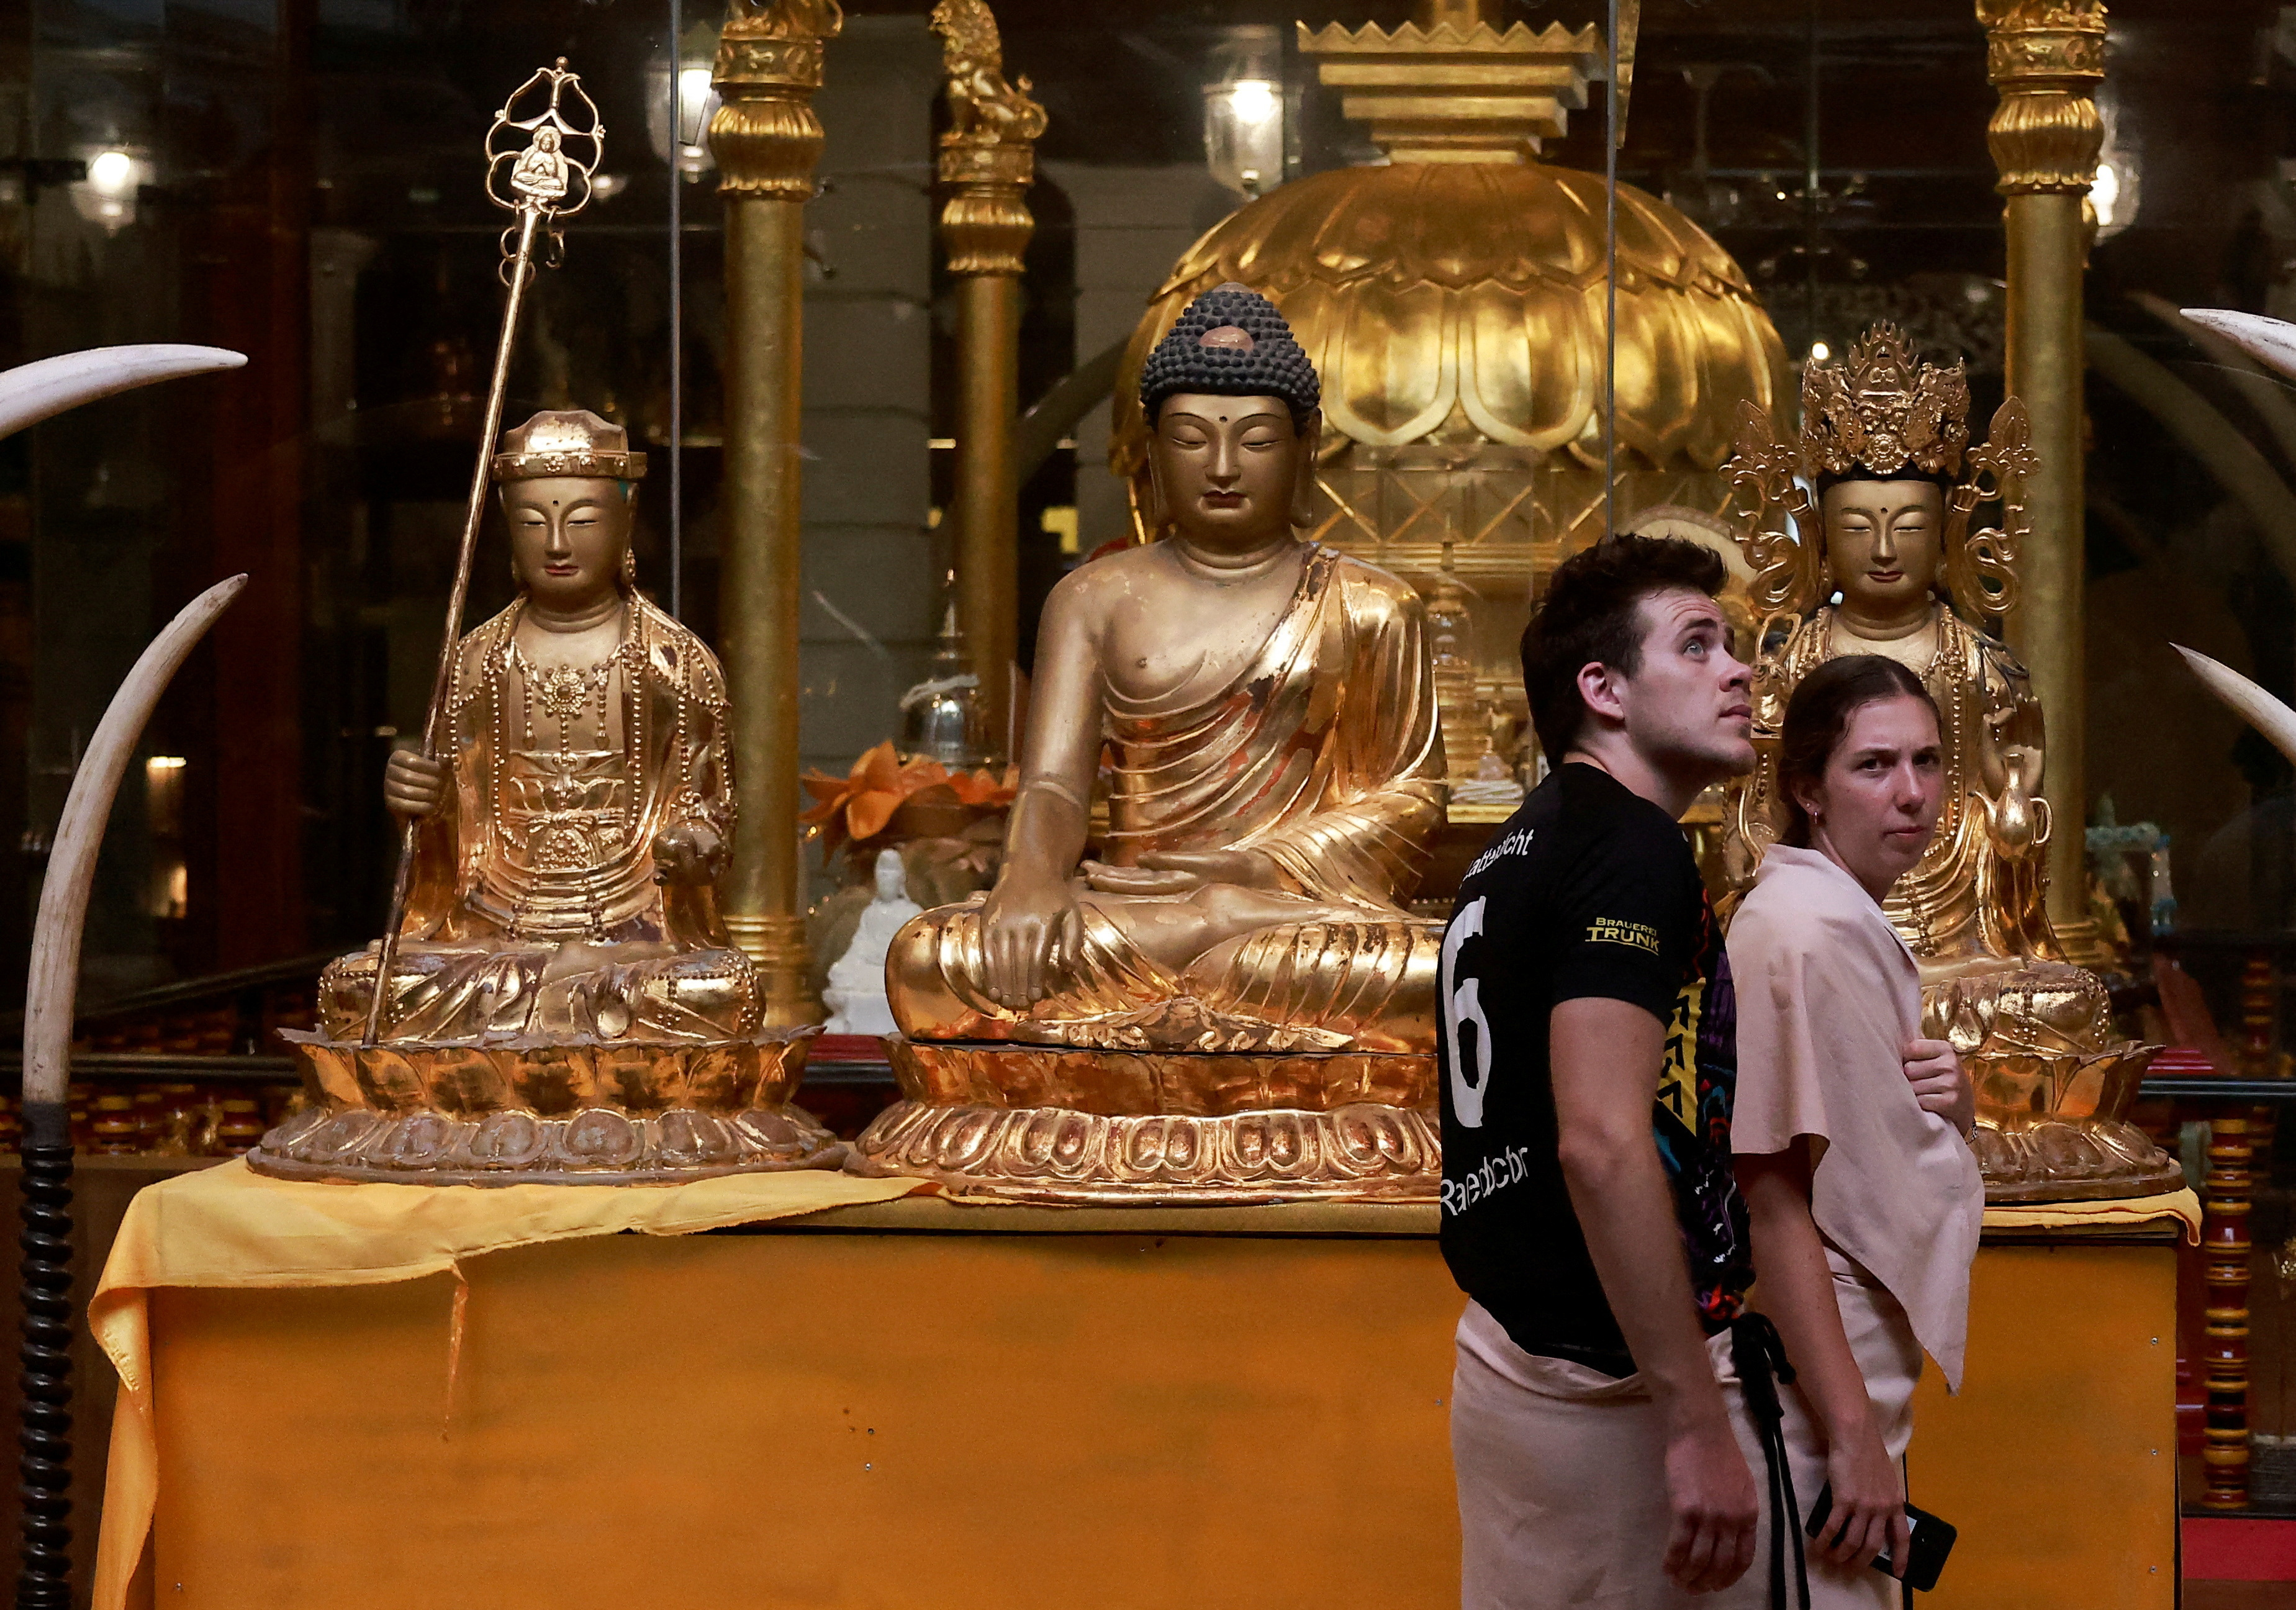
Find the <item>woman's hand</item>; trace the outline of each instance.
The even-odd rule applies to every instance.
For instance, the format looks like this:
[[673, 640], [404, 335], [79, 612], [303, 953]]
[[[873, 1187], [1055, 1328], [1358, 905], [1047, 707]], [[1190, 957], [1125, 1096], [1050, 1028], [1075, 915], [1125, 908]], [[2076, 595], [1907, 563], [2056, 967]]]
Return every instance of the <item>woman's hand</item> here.
[[1946, 1118], [1966, 1138], [1972, 1130], [1974, 1116], [1973, 1086], [1949, 1040], [1916, 1039], [1906, 1043], [1902, 1054], [1905, 1074], [1923, 1110]]
[[1208, 885], [1223, 884], [1281, 891], [1282, 880], [1273, 858], [1258, 850], [1223, 850], [1149, 852], [1142, 855], [1136, 867], [1119, 867], [1092, 861], [1083, 864], [1089, 885], [1096, 891], [1136, 895], [1168, 895], [1191, 893]]
[[1898, 1467], [1889, 1457], [1878, 1431], [1870, 1423], [1848, 1435], [1836, 1434], [1828, 1453], [1827, 1472], [1833, 1502], [1824, 1524], [1811, 1543], [1819, 1557], [1837, 1565], [1863, 1569], [1887, 1551], [1894, 1575], [1903, 1576], [1909, 1546], [1909, 1528], [1905, 1510], [1905, 1495]]
[[419, 752], [409, 750], [394, 751], [387, 762], [384, 787], [385, 802], [390, 809], [400, 817], [420, 818], [435, 814], [443, 806], [447, 781], [447, 769], [444, 760], [425, 758]]
[[983, 907], [980, 921], [986, 991], [993, 1001], [1011, 1010], [1022, 1011], [1050, 993], [1046, 979], [1062, 957], [1073, 957], [1081, 950], [1084, 934], [1083, 916], [1068, 879], [1019, 870], [1010, 863]]

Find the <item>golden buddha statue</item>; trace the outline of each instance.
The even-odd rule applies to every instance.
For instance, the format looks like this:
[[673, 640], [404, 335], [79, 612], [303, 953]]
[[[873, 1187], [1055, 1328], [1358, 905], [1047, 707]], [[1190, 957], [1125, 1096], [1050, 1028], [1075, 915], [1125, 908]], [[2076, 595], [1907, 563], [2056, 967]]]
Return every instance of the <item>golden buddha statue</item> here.
[[[409, 895], [374, 1043], [361, 1046], [383, 949], [379, 942], [332, 962], [320, 976], [320, 1033], [300, 1040], [332, 1114], [371, 1120], [377, 1105], [402, 1114], [388, 1138], [371, 1122], [313, 1123], [273, 1136], [256, 1162], [274, 1172], [398, 1178], [411, 1170], [495, 1177], [677, 1175], [838, 1160], [834, 1142], [784, 1103], [803, 1040], [764, 1032], [751, 960], [727, 941], [712, 895], [734, 816], [723, 674], [706, 645], [636, 591], [630, 539], [636, 484], [645, 469], [621, 427], [580, 411], [541, 414], [504, 435], [491, 464], [509, 530], [519, 597], [458, 644], [436, 724], [438, 759], [403, 750], [390, 759], [383, 790], [393, 813], [417, 822]], [[408, 1133], [407, 1113], [439, 1120]]]
[[[1316, 373], [1272, 303], [1237, 283], [1200, 296], [1147, 363], [1142, 379], [1162, 540], [1097, 559], [1064, 579], [1047, 602], [1005, 859], [990, 892], [917, 917], [898, 935], [886, 967], [905, 1100], [856, 1144], [859, 1167], [932, 1174], [958, 1186], [1050, 1199], [1425, 1194], [1433, 1178], [1433, 997], [1440, 927], [1401, 910], [1445, 810], [1445, 768], [1422, 604], [1411, 587], [1362, 562], [1299, 538], [1318, 429]], [[1095, 782], [1106, 748], [1108, 824], [1098, 858], [1086, 858]]]
[[[2152, 1050], [2115, 1036], [2103, 981], [2066, 961], [2045, 908], [2046, 842], [2055, 825], [2039, 792], [2045, 752], [2044, 713], [2022, 664], [1980, 622], [2013, 607], [2016, 546], [2025, 533], [2017, 483], [2033, 467], [2022, 405], [2012, 397], [1997, 412], [1987, 443], [1970, 447], [1964, 372], [1915, 362], [1896, 329], [1876, 324], [1836, 365], [1812, 361], [1805, 371], [1799, 446], [1778, 443], [1767, 416], [1749, 405], [1731, 477], [1760, 505], [1743, 544], [1755, 568], [1754, 601], [1764, 616], [1754, 678], [1756, 770], [1734, 791], [1723, 857], [1729, 881], [1742, 888], [1786, 823], [1775, 768], [1785, 704], [1804, 675], [1840, 654], [1884, 654], [1921, 675], [1942, 715], [1944, 803], [1931, 846], [1883, 905], [1921, 967], [1926, 1033], [1952, 1040], [1972, 1069], [1980, 1100], [1980, 1155], [1993, 1201], [2121, 1195], [2165, 1187], [2176, 1167], [2120, 1117]], [[2001, 502], [2001, 528], [1970, 530], [1980, 505]], [[1768, 529], [1773, 511], [1791, 513], [1799, 537]]]

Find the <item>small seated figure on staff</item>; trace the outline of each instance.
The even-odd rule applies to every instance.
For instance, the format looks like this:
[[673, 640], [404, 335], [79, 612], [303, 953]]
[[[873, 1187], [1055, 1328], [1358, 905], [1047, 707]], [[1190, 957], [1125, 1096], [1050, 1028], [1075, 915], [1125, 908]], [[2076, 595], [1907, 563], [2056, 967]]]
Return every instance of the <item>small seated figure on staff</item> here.
[[[509, 527], [518, 599], [460, 640], [440, 724], [439, 759], [402, 750], [389, 762], [384, 796], [394, 813], [420, 822], [407, 914], [390, 976], [382, 1039], [484, 1045], [515, 1037], [726, 1040], [757, 1031], [760, 1001], [750, 959], [728, 941], [715, 909], [712, 882], [726, 858], [735, 806], [726, 745], [724, 677], [707, 646], [637, 592], [630, 542], [636, 488], [646, 467], [622, 429], [585, 411], [542, 413], [504, 436], [491, 465]], [[361, 1033], [374, 989], [377, 946], [332, 962], [320, 981], [324, 1026], [339, 1040]]]
[[[886, 966], [895, 1019], [910, 1040], [984, 1041], [1119, 1050], [1432, 1053], [1435, 975], [1441, 926], [1402, 911], [1445, 811], [1446, 776], [1423, 606], [1411, 587], [1371, 565], [1294, 535], [1308, 522], [1321, 390], [1312, 365], [1271, 301], [1233, 283], [1200, 295], [1154, 351], [1142, 375], [1161, 540], [1100, 558], [1063, 579], [1046, 603], [1006, 859], [993, 891], [914, 918], [898, 938]], [[1104, 744], [1112, 762], [1103, 858], [1086, 859], [1093, 793]]]
[[522, 199], [538, 203], [554, 203], [565, 197], [570, 188], [569, 162], [561, 149], [561, 136], [555, 127], [545, 123], [535, 130], [531, 144], [521, 153], [513, 168], [510, 182], [512, 191]]

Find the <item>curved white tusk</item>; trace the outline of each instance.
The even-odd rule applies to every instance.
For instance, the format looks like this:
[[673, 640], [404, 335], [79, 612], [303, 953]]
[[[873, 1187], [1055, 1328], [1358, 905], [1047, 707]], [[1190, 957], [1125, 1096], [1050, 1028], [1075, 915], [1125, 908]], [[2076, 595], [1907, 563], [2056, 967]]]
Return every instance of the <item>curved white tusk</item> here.
[[[216, 584], [190, 603], [144, 651], [115, 693], [74, 776], [54, 839], [38, 907], [29, 971], [22, 1077], [23, 1113], [27, 1141], [34, 1140], [35, 1113], [62, 1129], [79, 952], [97, 853], [115, 795], [142, 733], [165, 686], [197, 642], [249, 581], [244, 572]], [[62, 1144], [62, 1133], [37, 1137], [43, 1143]]]
[[2182, 316], [2218, 333], [2274, 373], [2284, 377], [2296, 378], [2296, 324], [2267, 316], [2225, 309], [2181, 308]]
[[0, 373], [0, 437], [6, 436], [78, 406], [165, 379], [236, 368], [247, 363], [244, 355], [222, 349], [179, 344], [148, 344], [99, 348], [48, 357]]
[[2208, 656], [2176, 645], [2172, 645], [2207, 687], [2265, 736], [2292, 761], [2296, 761], [2296, 711], [2247, 678]]

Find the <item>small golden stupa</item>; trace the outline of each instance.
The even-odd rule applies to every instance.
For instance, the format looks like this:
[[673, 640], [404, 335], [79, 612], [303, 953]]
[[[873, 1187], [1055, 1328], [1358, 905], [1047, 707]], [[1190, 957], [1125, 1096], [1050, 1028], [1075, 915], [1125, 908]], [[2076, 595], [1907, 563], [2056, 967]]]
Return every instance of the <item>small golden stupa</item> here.
[[[1146, 497], [1146, 435], [1136, 385], [1144, 358], [1195, 295], [1226, 280], [1244, 283], [1276, 302], [1324, 378], [1325, 429], [1319, 456], [1317, 523], [1308, 534], [1431, 589], [1450, 544], [1458, 578], [1476, 589], [1480, 701], [1523, 713], [1514, 652], [1538, 578], [1603, 533], [1606, 308], [1604, 178], [1536, 161], [1604, 72], [1605, 45], [1597, 28], [1495, 29], [1472, 0], [1430, 0], [1418, 21], [1396, 29], [1299, 27], [1299, 44], [1391, 160], [1304, 177], [1251, 202], [1207, 234], [1178, 262], [1135, 332], [1116, 384], [1111, 466], [1132, 483], [1136, 528]], [[1666, 505], [1719, 514], [1729, 504], [1725, 477], [1742, 401], [1769, 409], [1789, 400], [1782, 343], [1738, 264], [1687, 218], [1643, 192], [1620, 185], [1618, 211], [1618, 516]], [[1480, 754], [1450, 755], [1455, 779], [1476, 775]], [[1476, 719], [1446, 707], [1447, 731]]]

